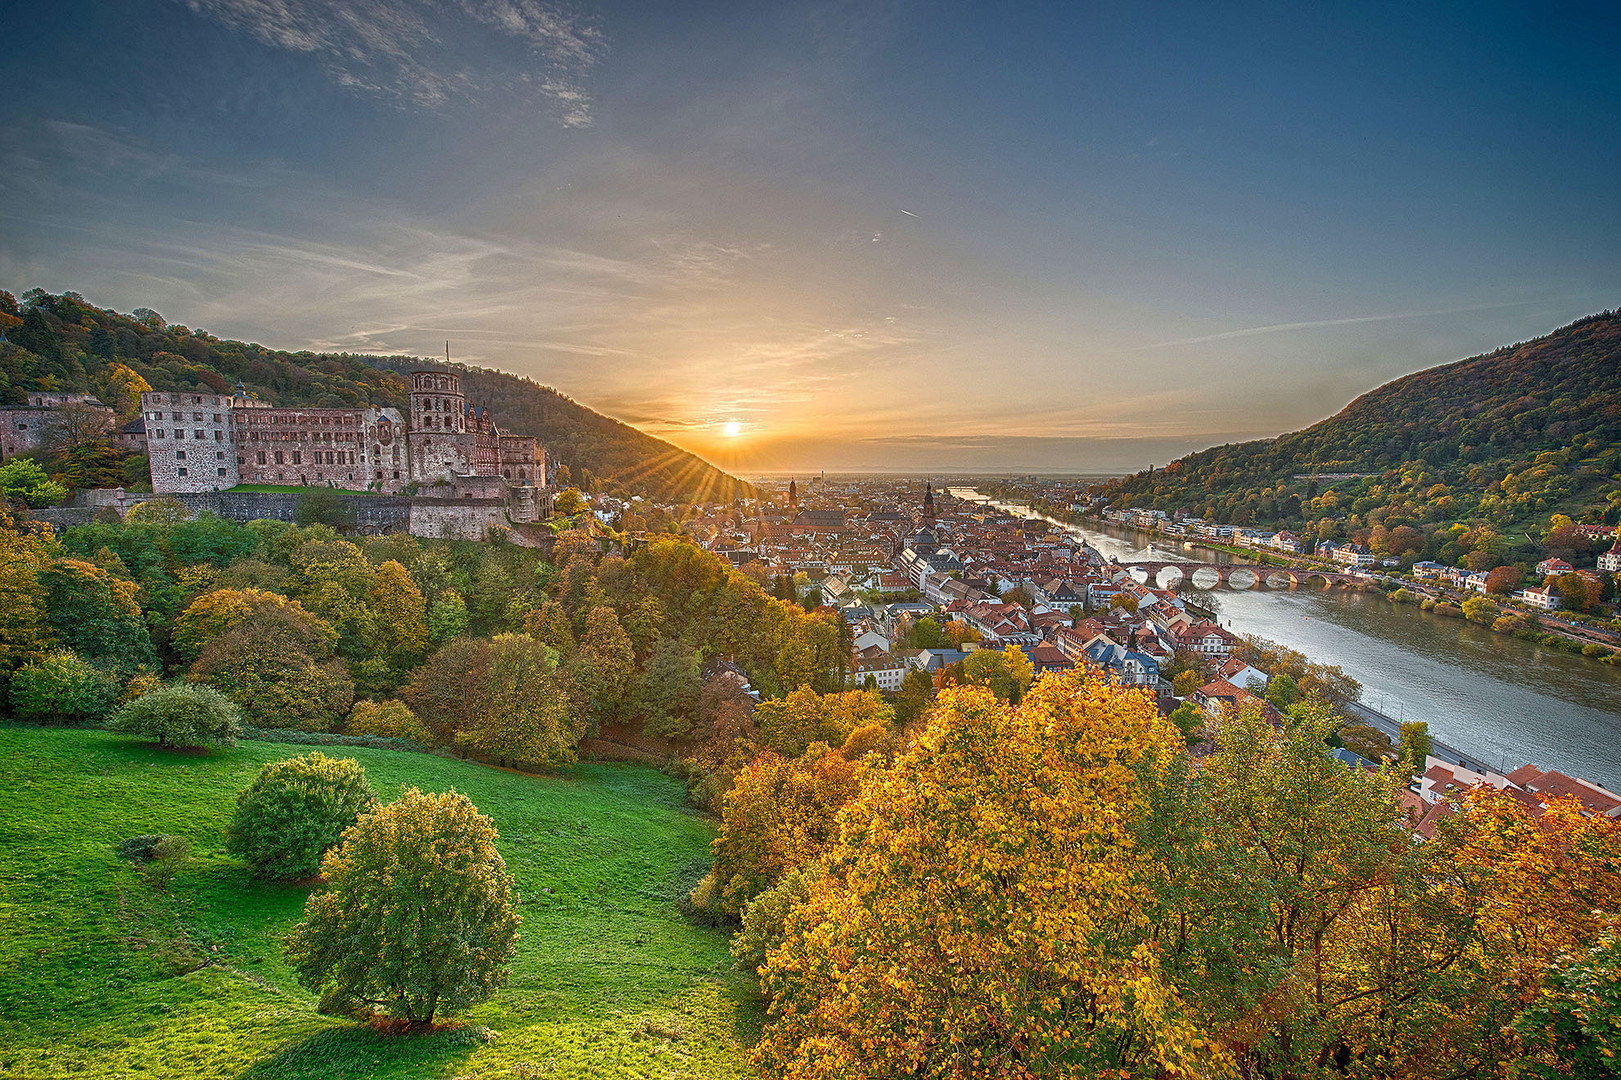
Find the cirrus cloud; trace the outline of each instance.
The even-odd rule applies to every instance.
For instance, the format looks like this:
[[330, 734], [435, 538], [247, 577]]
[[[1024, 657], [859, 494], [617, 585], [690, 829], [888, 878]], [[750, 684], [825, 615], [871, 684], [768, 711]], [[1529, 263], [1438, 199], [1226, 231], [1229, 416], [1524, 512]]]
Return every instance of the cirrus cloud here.
[[582, 128], [592, 124], [591, 99], [582, 82], [606, 49], [605, 35], [593, 21], [542, 0], [272, 0], [184, 0], [193, 12], [251, 36], [268, 47], [314, 56], [334, 82], [348, 89], [381, 97], [403, 107], [439, 109], [461, 99], [474, 99], [490, 93], [531, 93], [550, 103], [563, 125]]

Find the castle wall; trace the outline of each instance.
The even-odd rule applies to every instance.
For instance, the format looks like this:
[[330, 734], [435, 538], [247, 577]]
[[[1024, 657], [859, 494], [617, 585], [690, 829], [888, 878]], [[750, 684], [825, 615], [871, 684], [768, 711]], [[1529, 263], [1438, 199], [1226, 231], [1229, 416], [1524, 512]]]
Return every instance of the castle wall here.
[[334, 485], [356, 491], [368, 487], [367, 414], [373, 410], [352, 409], [243, 407], [232, 412], [238, 435], [237, 451], [243, 483]]
[[150, 392], [142, 395], [142, 409], [147, 428], [147, 443], [154, 493], [175, 494], [223, 490], [241, 483], [232, 397], [213, 394]]
[[114, 410], [104, 405], [92, 395], [81, 393], [31, 391], [26, 394], [26, 405], [0, 409], [0, 455], [7, 457], [34, 452], [42, 447], [46, 430], [54, 411], [68, 405], [85, 405], [110, 429], [115, 419]]

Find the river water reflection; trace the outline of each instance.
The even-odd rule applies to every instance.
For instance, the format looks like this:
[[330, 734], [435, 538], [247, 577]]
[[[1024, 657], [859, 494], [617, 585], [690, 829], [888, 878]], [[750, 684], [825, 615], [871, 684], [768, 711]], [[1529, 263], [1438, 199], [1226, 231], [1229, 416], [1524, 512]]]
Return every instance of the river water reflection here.
[[[1221, 621], [1237, 634], [1258, 634], [1306, 654], [1311, 659], [1340, 666], [1365, 685], [1364, 701], [1390, 715], [1427, 721], [1435, 737], [1489, 763], [1513, 767], [1526, 762], [1553, 767], [1621, 791], [1621, 669], [1495, 633], [1486, 628], [1388, 602], [1380, 594], [1299, 588], [1291, 590], [1215, 590]], [[1148, 536], [1124, 530], [1067, 526], [1105, 554], [1123, 559], [1142, 555]], [[1160, 541], [1174, 557], [1213, 562], [1221, 553], [1187, 551]]]

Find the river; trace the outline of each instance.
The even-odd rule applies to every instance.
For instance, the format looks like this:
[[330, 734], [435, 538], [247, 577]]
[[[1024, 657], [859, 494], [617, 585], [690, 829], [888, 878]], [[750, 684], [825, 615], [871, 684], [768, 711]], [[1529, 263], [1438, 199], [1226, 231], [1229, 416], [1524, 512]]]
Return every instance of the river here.
[[[1237, 634], [1257, 634], [1301, 652], [1313, 660], [1338, 665], [1364, 685], [1364, 702], [1391, 716], [1427, 722], [1434, 737], [1490, 764], [1510, 768], [1532, 761], [1621, 791], [1621, 669], [1493, 632], [1481, 626], [1390, 603], [1377, 593], [1308, 589], [1240, 591], [1224, 588], [1214, 591], [1222, 623]], [[1124, 560], [1143, 555], [1148, 535], [1121, 529], [1065, 526], [1106, 555]], [[1169, 540], [1159, 539], [1161, 557], [1227, 562], [1225, 553], [1182, 549]], [[952, 489], [960, 497], [973, 498], [968, 489]], [[1009, 512], [1030, 511], [1010, 503]]]

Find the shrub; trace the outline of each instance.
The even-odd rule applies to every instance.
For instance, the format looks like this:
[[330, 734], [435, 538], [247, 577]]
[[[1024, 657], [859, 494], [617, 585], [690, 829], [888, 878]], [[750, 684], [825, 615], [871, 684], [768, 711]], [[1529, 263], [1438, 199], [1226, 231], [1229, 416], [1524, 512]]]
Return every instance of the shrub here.
[[213, 744], [231, 747], [242, 730], [241, 710], [222, 694], [208, 687], [177, 682], [136, 698], [119, 709], [111, 718], [110, 726], [114, 730], [155, 740], [161, 747], [184, 747]]
[[295, 879], [315, 875], [325, 854], [359, 818], [375, 808], [377, 801], [358, 762], [345, 758], [328, 758], [317, 750], [307, 755], [268, 764], [238, 797], [235, 816], [228, 830], [226, 849], [250, 862], [259, 876], [271, 879]]
[[400, 800], [364, 817], [323, 862], [329, 887], [307, 899], [303, 921], [286, 937], [285, 954], [303, 986], [329, 999], [379, 1007], [414, 1023], [431, 1023], [436, 1012], [456, 1010], [494, 996], [513, 954], [519, 923], [513, 879], [495, 847], [496, 830], [468, 798], [455, 792], [428, 795], [411, 788]]
[[148, 882], [159, 891], [167, 892], [173, 880], [191, 862], [191, 843], [186, 837], [163, 833], [152, 847], [144, 868]]
[[786, 921], [793, 908], [808, 898], [811, 886], [824, 872], [819, 863], [789, 873], [773, 888], [757, 896], [744, 907], [740, 928], [731, 945], [732, 955], [751, 977], [756, 978], [769, 953], [782, 944], [786, 936]]
[[382, 702], [360, 701], [354, 705], [345, 727], [345, 733], [352, 736], [366, 736], [407, 740], [426, 746], [432, 745], [432, 737], [414, 713], [402, 701], [391, 699]]
[[1433, 612], [1437, 615], [1452, 618], [1461, 618], [1463, 615], [1461, 608], [1456, 605], [1449, 603], [1443, 602], [1435, 605]]
[[24, 666], [12, 676], [10, 691], [14, 711], [20, 718], [49, 723], [73, 723], [100, 719], [105, 716], [119, 695], [118, 683], [108, 674], [69, 650], [58, 650]]
[[117, 850], [119, 857], [131, 862], [144, 863], [151, 861], [159, 844], [170, 837], [170, 834], [140, 834], [121, 841]]
[[1500, 633], [1514, 633], [1525, 629], [1527, 624], [1524, 618], [1510, 614], [1501, 616], [1494, 621], [1492, 625], [1493, 630]]

